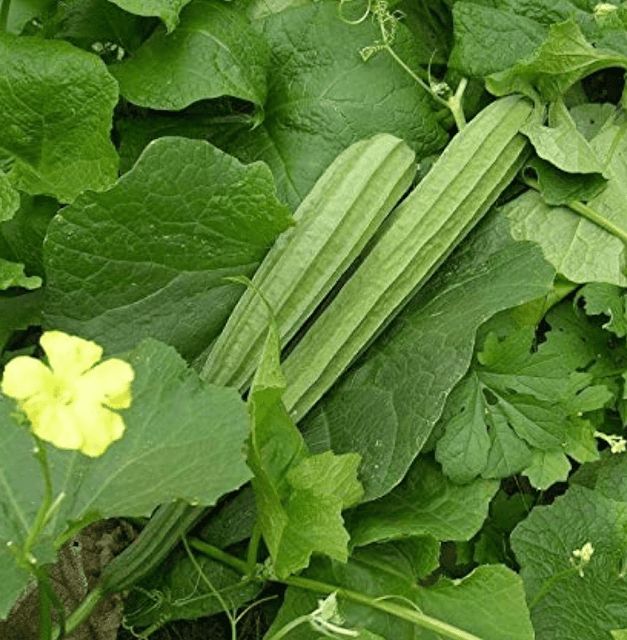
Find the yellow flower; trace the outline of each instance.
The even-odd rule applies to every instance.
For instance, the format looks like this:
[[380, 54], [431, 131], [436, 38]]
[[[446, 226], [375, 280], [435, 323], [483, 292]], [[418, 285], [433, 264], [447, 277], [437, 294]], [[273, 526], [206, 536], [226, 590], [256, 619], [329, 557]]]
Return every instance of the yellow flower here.
[[57, 331], [43, 333], [40, 343], [47, 356], [49, 367], [37, 359], [25, 356], [16, 357], [6, 365], [1, 387], [4, 394], [17, 400], [20, 407], [31, 423], [33, 432], [40, 439], [51, 443], [59, 448], [78, 450], [86, 455], [94, 457], [102, 455], [111, 443], [122, 437], [125, 427], [122, 417], [112, 409], [127, 409], [131, 403], [131, 383], [135, 377], [131, 364], [119, 359], [110, 359], [97, 365], [102, 356], [102, 348], [95, 343]]

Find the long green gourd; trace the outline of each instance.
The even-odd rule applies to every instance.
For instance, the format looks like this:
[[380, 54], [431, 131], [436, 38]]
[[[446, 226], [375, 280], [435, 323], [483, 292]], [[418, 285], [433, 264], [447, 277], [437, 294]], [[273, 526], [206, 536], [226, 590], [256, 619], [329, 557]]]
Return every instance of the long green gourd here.
[[[427, 176], [392, 216], [393, 220], [371, 251], [333, 301], [315, 322], [283, 364], [289, 386], [284, 402], [298, 420], [317, 401], [355, 357], [374, 337], [414, 291], [426, 280], [486, 211], [513, 178], [523, 162], [529, 148], [526, 138], [517, 133], [532, 113], [532, 105], [524, 99], [513, 96], [498, 100], [484, 110], [454, 138]], [[162, 506], [136, 541], [105, 568], [100, 584], [72, 617], [75, 624], [85, 619], [103, 595], [126, 588], [154, 569], [168, 552], [203, 514], [203, 509], [177, 503]]]
[[[281, 236], [266, 256], [253, 278], [254, 289], [247, 289], [236, 306], [203, 368], [201, 376], [212, 383], [233, 386], [245, 391], [258, 362], [268, 326], [268, 313], [257, 292], [261, 292], [274, 311], [283, 342], [293, 336], [363, 249], [412, 182], [416, 172], [415, 153], [401, 140], [389, 134], [380, 134], [352, 145], [338, 156], [316, 183], [295, 214], [296, 225]], [[153, 566], [165, 553], [157, 541], [168, 539], [172, 542], [165, 552], [203, 515], [205, 509], [177, 503], [161, 507], [149, 522], [141, 538], [146, 540], [146, 544], [135, 543], [104, 569], [100, 587], [103, 593], [126, 589], [148, 565]]]
[[268, 314], [259, 292], [272, 308], [283, 344], [293, 337], [343, 274], [359, 255], [401, 197], [409, 188], [416, 173], [415, 154], [403, 141], [389, 134], [381, 134], [355, 143], [338, 156], [317, 182], [295, 213], [295, 226], [281, 236], [267, 254], [253, 278], [253, 288], [248, 288], [240, 299], [215, 343], [202, 370], [201, 377], [215, 384], [233, 386], [244, 391], [253, 376], [267, 332]]
[[427, 175], [392, 215], [392, 221], [373, 249], [282, 364], [287, 384], [284, 401], [296, 422], [304, 416], [399, 310], [411, 295], [419, 289], [491, 206], [520, 169], [528, 151], [528, 142], [518, 131], [529, 118], [533, 110], [532, 104], [524, 98], [512, 96], [495, 101], [481, 112], [463, 131], [456, 135]]

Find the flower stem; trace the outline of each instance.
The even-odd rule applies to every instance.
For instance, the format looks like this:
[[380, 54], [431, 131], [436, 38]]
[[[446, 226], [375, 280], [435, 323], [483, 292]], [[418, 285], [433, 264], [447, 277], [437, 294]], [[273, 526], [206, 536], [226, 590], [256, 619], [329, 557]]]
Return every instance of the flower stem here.
[[46, 524], [52, 503], [52, 499], [53, 493], [52, 484], [45, 446], [39, 439], [35, 438], [36, 443], [35, 454], [37, 458], [41, 469], [44, 482], [44, 492], [41, 503], [32, 526], [23, 545], [21, 553], [22, 559], [26, 566], [32, 566], [32, 560], [29, 556], [34, 545]]

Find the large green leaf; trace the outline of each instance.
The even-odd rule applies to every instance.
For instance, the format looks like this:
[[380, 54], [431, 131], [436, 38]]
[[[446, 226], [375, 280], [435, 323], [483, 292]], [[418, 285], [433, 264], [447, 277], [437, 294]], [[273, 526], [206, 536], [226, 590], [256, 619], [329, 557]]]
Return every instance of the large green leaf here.
[[380, 499], [361, 506], [349, 513], [348, 525], [352, 545], [363, 545], [383, 540], [405, 537], [411, 535], [429, 535], [438, 540], [469, 540], [481, 527], [488, 514], [488, 505], [498, 488], [498, 482], [487, 480], [478, 480], [466, 485], [457, 485], [446, 478], [436, 464], [428, 459], [420, 457], [412, 466], [403, 482], [387, 495]]
[[21, 189], [29, 193], [51, 195], [64, 202], [70, 202], [85, 189], [103, 189], [115, 181], [118, 158], [109, 136], [114, 108], [118, 99], [117, 84], [98, 57], [80, 50], [64, 42], [27, 37], [15, 37], [4, 34], [0, 36], [0, 151], [14, 160], [9, 177]]
[[475, 334], [479, 326], [499, 311], [545, 295], [551, 287], [554, 273], [532, 244], [512, 242], [505, 219], [492, 216], [480, 227], [443, 266], [431, 282], [416, 297], [376, 344], [314, 410], [304, 423], [306, 438], [318, 450], [329, 448], [336, 452], [356, 451], [362, 455], [361, 477], [369, 500], [383, 495], [401, 481], [415, 457], [424, 445], [441, 414], [447, 396], [466, 371], [471, 361]]
[[[481, 77], [508, 68], [535, 50], [545, 40], [548, 30], [546, 26], [526, 16], [513, 14], [509, 11], [491, 6], [483, 6], [478, 2], [456, 2], [453, 10], [455, 45], [450, 58], [451, 66], [474, 77]], [[497, 49], [500, 55], [492, 54]]]
[[311, 456], [302, 437], [281, 401], [286, 384], [279, 365], [280, 346], [276, 330], [273, 326], [269, 332], [258, 370], [252, 385], [249, 400], [252, 424], [252, 431], [249, 464], [254, 473], [253, 483], [260, 527], [273, 562], [273, 570], [278, 577], [285, 577], [308, 566], [313, 553], [323, 554], [345, 562], [348, 558], [348, 535], [341, 515], [342, 510], [359, 502], [363, 490], [357, 479], [359, 456], [353, 453], [337, 456], [330, 452]]
[[112, 351], [125, 351], [143, 337], [155, 337], [174, 345], [186, 358], [199, 354], [218, 333], [241, 291], [241, 286], [226, 282], [225, 276], [250, 275], [277, 235], [291, 223], [288, 211], [276, 198], [272, 176], [266, 166], [258, 162], [247, 167], [205, 142], [176, 138], [162, 138], [148, 147], [134, 168], [107, 192], [85, 194], [73, 205], [64, 210], [52, 221], [44, 248], [48, 285], [45, 309], [46, 325], [97, 340]]
[[177, 26], [179, 19], [179, 12], [192, 0], [109, 0], [126, 11], [141, 16], [152, 16], [159, 17], [165, 24], [169, 32], [173, 30]]
[[[461, 580], [441, 579], [428, 589], [417, 585], [416, 569], [418, 554], [409, 552], [402, 547], [390, 543], [385, 545], [372, 545], [357, 552], [346, 565], [335, 562], [319, 562], [308, 571], [306, 576], [325, 583], [365, 594], [384, 602], [393, 603], [414, 612], [418, 611], [485, 640], [503, 640], [503, 629], [507, 630], [507, 640], [530, 640], [534, 638], [520, 578], [504, 566], [481, 566]], [[437, 640], [446, 636], [343, 598], [340, 590], [338, 596], [340, 614], [346, 628], [373, 632], [389, 640]], [[286, 624], [298, 617], [311, 612], [316, 608], [316, 594], [289, 587], [284, 603], [266, 638], [270, 638]], [[316, 640], [321, 637], [308, 625], [302, 625], [289, 635], [290, 640]]]
[[121, 94], [134, 104], [155, 109], [178, 110], [202, 99], [230, 96], [250, 101], [261, 108], [266, 98], [266, 72], [269, 59], [269, 51], [264, 39], [255, 31], [241, 12], [220, 0], [199, 0], [184, 11], [179, 28], [172, 34], [167, 34], [165, 28], [158, 28], [152, 35], [132, 56], [121, 63], [112, 65], [110, 69], [119, 82]]
[[[124, 412], [126, 434], [100, 458], [88, 458], [79, 453], [49, 449], [48, 455], [52, 471], [54, 496], [64, 494], [59, 507], [44, 533], [43, 541], [48, 543], [35, 550], [35, 556], [42, 561], [49, 561], [49, 543], [59, 539], [70, 524], [115, 516], [147, 516], [160, 504], [178, 499], [209, 506], [224, 494], [237, 488], [250, 478], [250, 472], [245, 463], [243, 447], [248, 434], [248, 418], [245, 406], [235, 390], [204, 384], [172, 348], [148, 339], [127, 356], [135, 371], [132, 407]], [[0, 523], [0, 547], [4, 550], [8, 541], [23, 543], [43, 494], [42, 477], [32, 452], [33, 442], [24, 426], [19, 426], [12, 416], [14, 403], [0, 397], [0, 421], [4, 435], [0, 447], [0, 507], [5, 515]], [[20, 590], [15, 587], [0, 600], [0, 615], [5, 614]]]
[[[224, 128], [216, 142], [246, 161], [261, 159], [267, 162], [275, 175], [280, 195], [294, 207], [300, 202], [323, 171], [340, 152], [354, 142], [381, 132], [391, 133], [409, 143], [421, 157], [439, 149], [446, 141], [445, 133], [437, 120], [431, 99], [390, 56], [382, 53], [365, 63], [360, 56], [361, 48], [373, 44], [380, 36], [377, 26], [368, 20], [358, 25], [347, 25], [339, 18], [337, 0], [323, 0], [289, 8], [267, 17], [260, 26], [272, 52], [268, 75], [268, 94], [263, 122], [252, 130], [249, 124], [240, 127]], [[419, 54], [408, 33], [401, 24], [396, 48], [411, 67]]]
[[[539, 194], [530, 191], [523, 194], [503, 208], [503, 212], [510, 220], [514, 238], [536, 241], [542, 248], [547, 260], [553, 264], [557, 271], [573, 282], [605, 282], [624, 286], [627, 282], [625, 271], [625, 250], [623, 241], [601, 227], [564, 207], [551, 207], [543, 202]], [[603, 191], [588, 202], [589, 206], [623, 231], [627, 233], [627, 145], [623, 144], [627, 132], [627, 122], [606, 127], [590, 142], [604, 165], [606, 174], [610, 179]]]
[[[606, 497], [603, 493], [575, 485], [550, 506], [536, 507], [527, 519], [516, 528], [512, 535], [512, 544], [520, 565], [530, 607], [537, 640], [611, 640], [611, 630], [627, 626], [627, 585], [624, 576], [627, 547], [627, 502]], [[588, 564], [582, 568], [581, 575], [573, 563], [572, 552], [587, 543], [592, 544], [594, 550]]]

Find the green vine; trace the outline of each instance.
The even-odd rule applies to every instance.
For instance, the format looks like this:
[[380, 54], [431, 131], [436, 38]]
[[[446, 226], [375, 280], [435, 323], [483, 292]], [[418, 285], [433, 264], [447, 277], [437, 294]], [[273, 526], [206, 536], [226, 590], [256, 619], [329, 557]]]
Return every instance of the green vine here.
[[354, 0], [340, 0], [339, 5], [340, 19], [348, 25], [359, 25], [371, 16], [379, 28], [380, 38], [371, 45], [365, 47], [360, 50], [361, 57], [366, 62], [381, 52], [385, 52], [425, 91], [437, 102], [451, 112], [458, 130], [462, 130], [466, 124], [462, 102], [464, 93], [467, 86], [467, 78], [462, 78], [454, 94], [447, 83], [434, 80], [431, 76], [430, 70], [425, 74], [425, 78], [420, 77], [419, 72], [412, 69], [397, 53], [393, 48], [400, 23], [405, 16], [401, 11], [390, 11], [389, 5], [386, 0], [368, 0], [365, 10], [359, 18], [353, 19], [347, 18], [344, 13], [344, 6]]

